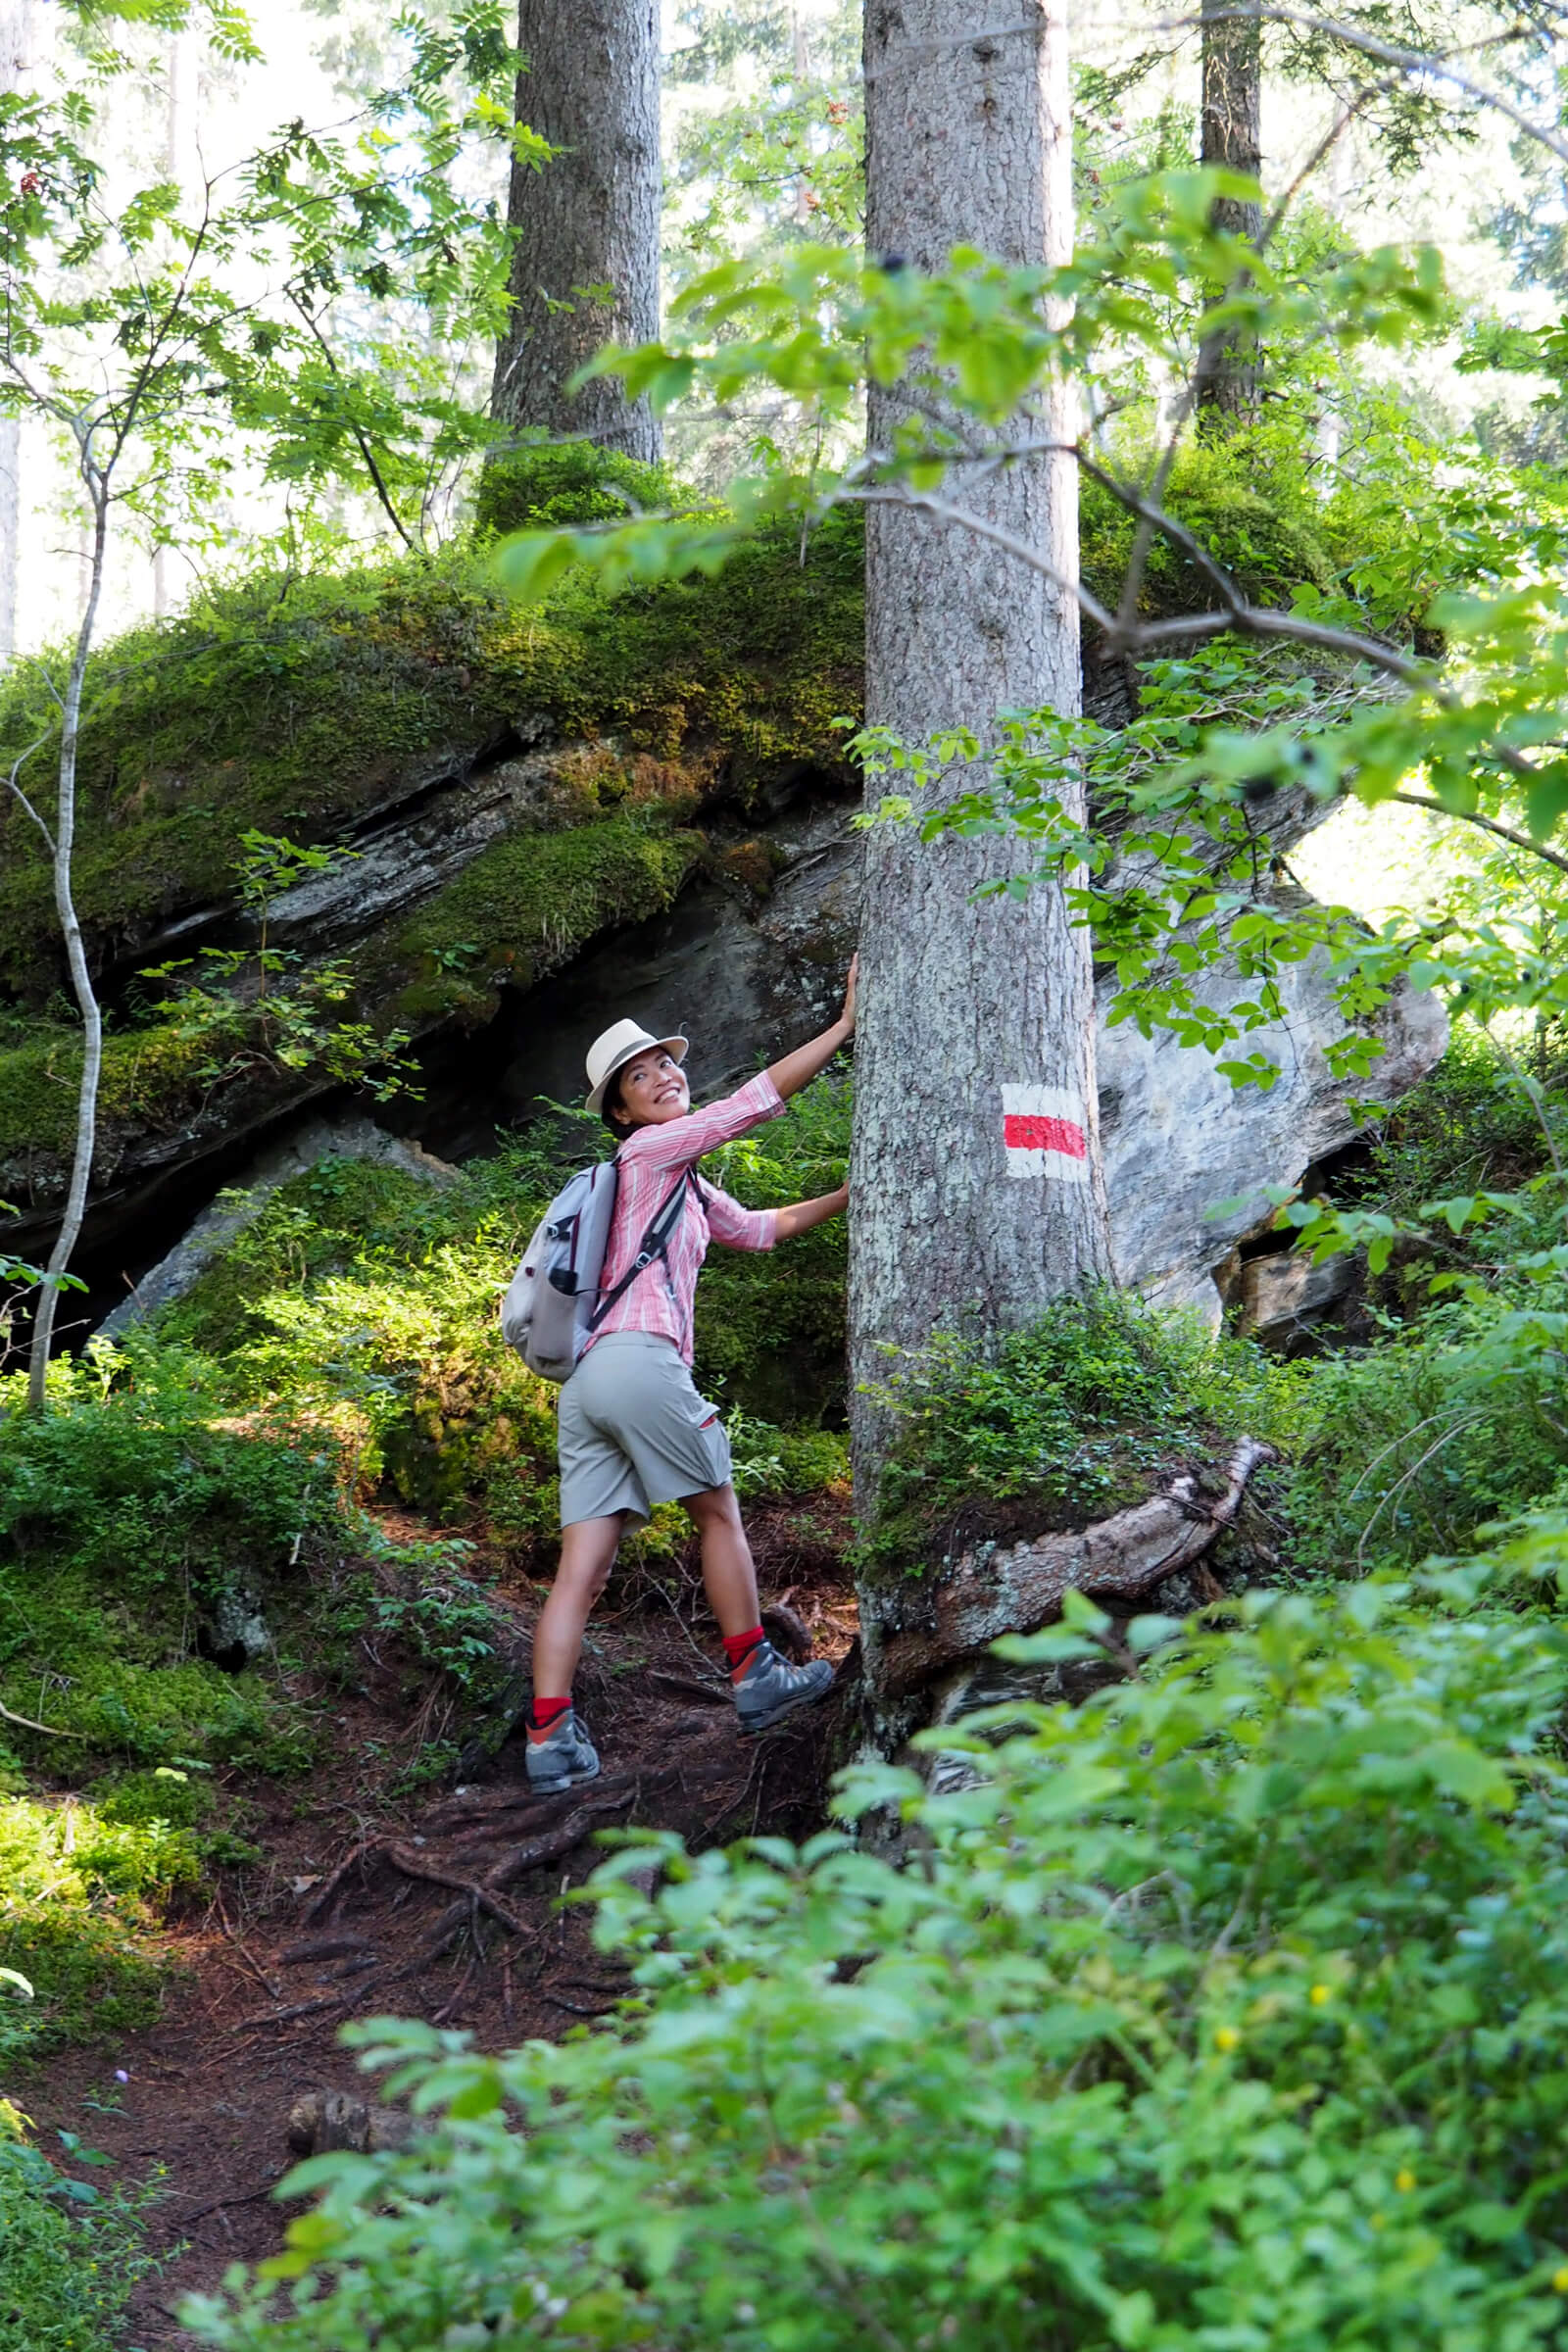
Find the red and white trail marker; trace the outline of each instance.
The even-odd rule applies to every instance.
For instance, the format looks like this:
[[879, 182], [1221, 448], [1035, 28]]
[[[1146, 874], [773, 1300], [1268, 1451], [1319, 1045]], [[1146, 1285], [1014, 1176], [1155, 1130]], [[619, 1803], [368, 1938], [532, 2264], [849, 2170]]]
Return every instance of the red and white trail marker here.
[[1004, 1087], [1002, 1091], [1004, 1138], [1007, 1174], [1017, 1180], [1045, 1176], [1082, 1185], [1089, 1181], [1088, 1138], [1082, 1099], [1068, 1090], [1047, 1087]]

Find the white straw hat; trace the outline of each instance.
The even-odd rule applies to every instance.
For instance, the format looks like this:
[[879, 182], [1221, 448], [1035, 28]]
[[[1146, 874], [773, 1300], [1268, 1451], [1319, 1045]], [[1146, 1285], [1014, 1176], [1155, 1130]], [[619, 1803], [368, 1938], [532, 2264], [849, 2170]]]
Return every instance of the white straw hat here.
[[655, 1038], [630, 1019], [623, 1019], [599, 1036], [590, 1048], [585, 1061], [590, 1088], [586, 1108], [595, 1114], [601, 1110], [607, 1086], [615, 1073], [638, 1054], [651, 1049], [667, 1051], [678, 1064], [684, 1062], [690, 1042], [683, 1036]]

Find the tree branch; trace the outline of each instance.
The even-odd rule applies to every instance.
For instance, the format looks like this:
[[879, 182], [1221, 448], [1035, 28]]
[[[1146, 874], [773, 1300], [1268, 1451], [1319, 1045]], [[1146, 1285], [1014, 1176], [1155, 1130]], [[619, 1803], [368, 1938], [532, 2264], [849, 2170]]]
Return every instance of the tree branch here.
[[1568, 858], [1518, 830], [1480, 811], [1451, 808], [1430, 798], [1398, 790], [1389, 797], [1395, 802], [1423, 810], [1429, 814], [1447, 817], [1474, 825], [1542, 859], [1568, 876]]
[[[420, 552], [397, 514], [371, 449], [360, 426], [350, 418], [350, 429], [371, 480], [379, 502], [407, 550], [413, 555]], [[320, 350], [333, 376], [341, 381], [341, 371], [335, 358], [315, 318], [298, 295], [290, 288], [288, 298], [298, 312]]]
[[41, 834], [52, 858], [55, 851], [54, 837], [49, 827], [21, 787], [18, 778], [20, 767], [48, 740], [48, 729], [23, 751], [14, 762], [6, 780], [10, 790]]

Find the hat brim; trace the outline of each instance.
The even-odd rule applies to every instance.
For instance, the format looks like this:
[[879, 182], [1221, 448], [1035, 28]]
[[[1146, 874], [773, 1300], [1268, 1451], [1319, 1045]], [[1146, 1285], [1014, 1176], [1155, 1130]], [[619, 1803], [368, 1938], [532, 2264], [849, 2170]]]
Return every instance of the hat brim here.
[[587, 1097], [586, 1107], [590, 1113], [597, 1114], [602, 1111], [605, 1095], [612, 1079], [630, 1062], [646, 1052], [657, 1050], [668, 1052], [678, 1064], [684, 1063], [689, 1048], [689, 1040], [681, 1035], [632, 1045], [615, 1059]]

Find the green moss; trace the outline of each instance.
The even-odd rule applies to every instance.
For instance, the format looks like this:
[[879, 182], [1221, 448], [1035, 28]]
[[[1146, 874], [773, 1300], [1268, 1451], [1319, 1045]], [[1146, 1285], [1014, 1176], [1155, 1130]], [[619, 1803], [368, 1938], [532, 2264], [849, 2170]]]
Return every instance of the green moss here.
[[[30, 1151], [65, 1153], [74, 1146], [82, 1056], [80, 1032], [47, 1023], [41, 1037], [0, 1050], [0, 1157]], [[213, 1038], [184, 1034], [169, 1026], [156, 1025], [105, 1037], [97, 1112], [102, 1128], [132, 1120], [172, 1122], [194, 1094], [202, 1091], [202, 1078], [213, 1057]]]
[[[629, 590], [612, 598], [573, 578], [542, 609], [519, 608], [500, 593], [471, 550], [299, 581], [258, 576], [220, 590], [173, 623], [134, 630], [103, 647], [91, 665], [79, 766], [77, 906], [95, 946], [133, 938], [178, 910], [230, 896], [238, 836], [249, 825], [306, 842], [329, 841], [391, 791], [454, 769], [522, 719], [548, 713], [566, 741], [613, 734], [631, 755], [722, 760], [739, 786], [788, 763], [842, 760], [836, 717], [858, 707], [862, 632], [860, 536], [856, 518], [832, 521], [804, 553], [785, 530], [762, 535], [713, 581]], [[0, 988], [33, 1006], [45, 1004], [64, 979], [47, 869], [24, 814], [0, 806]], [[52, 707], [32, 664], [17, 664], [0, 683], [0, 752], [8, 761], [52, 725]], [[52, 736], [24, 772], [47, 804]]]
[[480, 531], [497, 533], [572, 526], [623, 518], [630, 510], [659, 511], [670, 499], [671, 487], [666, 471], [583, 440], [562, 444], [532, 446], [492, 457], [482, 470], [476, 500], [476, 523]]
[[482, 942], [485, 975], [523, 989], [568, 960], [599, 931], [612, 924], [638, 921], [667, 906], [702, 856], [703, 840], [695, 832], [666, 830], [658, 812], [637, 810], [556, 834], [508, 836], [487, 850], [367, 959], [367, 971], [380, 975], [414, 965], [420, 971], [392, 1002], [392, 1012], [401, 1020], [425, 1022], [438, 1013], [478, 1021], [494, 1013], [496, 999], [473, 972], [446, 969], [446, 959], [468, 943]]
[[1142, 1499], [1188, 1454], [1203, 1458], [1244, 1431], [1267, 1438], [1282, 1432], [1295, 1411], [1297, 1385], [1290, 1369], [1269, 1363], [1250, 1342], [1210, 1339], [1190, 1316], [1153, 1313], [1109, 1289], [1059, 1300], [1046, 1319], [985, 1347], [966, 1336], [937, 1334], [925, 1354], [899, 1362], [885, 1393], [901, 1423], [884, 1473], [864, 1566], [873, 1578], [939, 1575], [957, 1552], [984, 1539], [1084, 1526]]
[[[1235, 578], [1251, 601], [1267, 606], [1286, 606], [1298, 582], [1330, 587], [1335, 569], [1321, 539], [1319, 512], [1296, 447], [1261, 429], [1214, 441], [1193, 438], [1179, 452], [1166, 493], [1166, 508]], [[1081, 485], [1081, 564], [1086, 583], [1102, 603], [1116, 606], [1132, 550], [1136, 520], [1103, 485], [1085, 475]], [[1167, 539], [1155, 534], [1150, 548], [1139, 609], [1148, 616], [1208, 610], [1214, 604], [1213, 590], [1198, 567]], [[1129, 452], [1119, 462], [1134, 480], [1148, 469], [1139, 452]]]
[[199, 1877], [199, 1862], [190, 1839], [161, 1820], [132, 1825], [114, 1822], [91, 1803], [18, 1796], [0, 1801], [0, 1965], [19, 1971], [32, 1984], [35, 2000], [20, 2017], [10, 2008], [2, 2021], [26, 2055], [63, 2040], [142, 2026], [156, 2013], [160, 1974], [149, 1938], [158, 1908], [175, 1886]]

